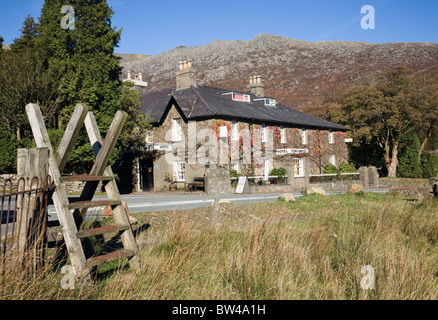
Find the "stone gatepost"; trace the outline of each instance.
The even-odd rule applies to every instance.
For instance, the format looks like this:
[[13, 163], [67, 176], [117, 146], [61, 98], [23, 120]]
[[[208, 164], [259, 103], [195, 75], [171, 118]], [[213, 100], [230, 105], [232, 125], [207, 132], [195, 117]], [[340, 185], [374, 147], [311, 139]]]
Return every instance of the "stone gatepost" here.
[[291, 192], [295, 190], [295, 174], [294, 176], [295, 170], [295, 166], [293, 165], [286, 167], [286, 175], [288, 176], [287, 180], [289, 187], [289, 191], [291, 191]]
[[368, 174], [369, 188], [379, 188], [379, 175], [376, 167], [372, 166], [370, 167], [368, 167]]
[[369, 172], [367, 167], [363, 166], [364, 167], [360, 167], [358, 171], [359, 171], [359, 178], [361, 183], [365, 190], [370, 188], [369, 177]]
[[206, 169], [205, 178], [205, 191], [208, 195], [225, 194], [232, 194], [231, 181], [230, 174], [228, 169], [222, 168], [210, 168]]

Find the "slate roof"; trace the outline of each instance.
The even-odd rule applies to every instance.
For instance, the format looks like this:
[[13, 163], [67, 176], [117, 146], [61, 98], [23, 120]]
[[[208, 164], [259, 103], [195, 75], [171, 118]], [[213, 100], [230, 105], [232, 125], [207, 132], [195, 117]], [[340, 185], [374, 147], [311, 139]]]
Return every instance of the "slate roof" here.
[[231, 95], [223, 95], [224, 92], [231, 92], [231, 90], [227, 90], [206, 86], [200, 86], [178, 90], [170, 89], [149, 93], [143, 94], [143, 102], [140, 108], [140, 112], [151, 115], [154, 124], [160, 124], [164, 119], [173, 102], [177, 107], [185, 120], [194, 120], [217, 119], [232, 120], [255, 123], [263, 123], [269, 125], [283, 125], [287, 127], [334, 130], [339, 131], [347, 131], [351, 129], [298, 111], [280, 104], [275, 107], [265, 106], [263, 101], [254, 101], [260, 97], [250, 94], [252, 102], [242, 102], [232, 100]]

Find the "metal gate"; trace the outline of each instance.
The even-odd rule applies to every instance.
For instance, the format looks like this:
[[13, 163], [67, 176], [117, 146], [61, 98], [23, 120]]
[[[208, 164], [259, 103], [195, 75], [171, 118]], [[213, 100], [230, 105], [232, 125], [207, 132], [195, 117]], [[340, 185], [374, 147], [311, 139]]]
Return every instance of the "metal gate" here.
[[44, 262], [48, 213], [48, 201], [51, 193], [55, 187], [50, 176], [40, 179], [36, 177], [31, 179], [21, 178], [14, 184], [11, 179], [5, 180], [0, 196], [0, 219], [1, 223], [0, 234], [0, 268], [5, 268], [13, 264], [18, 263], [34, 269], [42, 266]]

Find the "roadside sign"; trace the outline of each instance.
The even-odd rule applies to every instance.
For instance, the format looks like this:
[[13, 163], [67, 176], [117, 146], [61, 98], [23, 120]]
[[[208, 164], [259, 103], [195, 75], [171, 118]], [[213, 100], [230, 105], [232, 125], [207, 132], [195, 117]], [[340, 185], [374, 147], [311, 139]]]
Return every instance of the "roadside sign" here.
[[250, 191], [249, 188], [249, 186], [248, 177], [244, 176], [246, 177], [239, 177], [238, 184], [236, 189], [236, 193], [246, 193]]

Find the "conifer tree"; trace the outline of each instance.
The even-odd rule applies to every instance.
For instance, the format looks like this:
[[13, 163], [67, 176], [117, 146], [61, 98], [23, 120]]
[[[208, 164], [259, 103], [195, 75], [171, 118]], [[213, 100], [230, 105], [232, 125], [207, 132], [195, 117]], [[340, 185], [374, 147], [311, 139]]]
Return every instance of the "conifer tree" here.
[[[120, 40], [122, 30], [117, 30], [112, 26], [111, 18], [114, 13], [105, 0], [45, 0], [39, 22], [37, 44], [46, 45], [50, 56], [49, 64], [61, 73], [60, 81], [60, 96], [59, 101], [60, 107], [59, 126], [61, 130], [65, 127], [77, 103], [85, 103], [95, 115], [100, 130], [104, 136], [118, 110], [122, 110], [127, 112], [129, 116], [120, 140], [117, 145], [111, 164], [126, 156], [132, 157], [132, 151], [139, 142], [143, 142], [143, 133], [147, 128], [145, 117], [139, 114], [139, 107], [140, 97], [138, 93], [120, 80], [121, 69], [118, 58], [113, 53]], [[85, 134], [79, 137], [77, 146], [73, 151], [65, 170], [69, 172], [83, 173], [88, 172], [94, 160], [94, 156]], [[74, 14], [70, 11], [62, 10], [67, 5], [74, 9]], [[65, 17], [71, 14], [73, 19]], [[73, 28], [70, 23], [74, 24]]]
[[25, 49], [33, 48], [35, 47], [34, 40], [37, 36], [37, 31], [38, 25], [35, 21], [34, 18], [29, 15], [25, 18], [22, 29], [20, 29], [21, 33], [21, 34], [20, 38], [14, 39], [14, 43], [12, 44], [11, 49], [17, 51]]
[[104, 127], [108, 126], [116, 111], [121, 108], [120, 103], [121, 83], [119, 76], [121, 70], [118, 59], [113, 53], [121, 38], [121, 30], [117, 30], [111, 26], [111, 17], [113, 12], [109, 7], [105, 0], [72, 0], [67, 3], [74, 8], [74, 30], [63, 28], [61, 23], [66, 14], [61, 12], [62, 7], [66, 5], [66, 1], [56, 0], [45, 0], [40, 21], [38, 42], [47, 44], [51, 58], [49, 62], [64, 73], [61, 79], [61, 96], [62, 116], [68, 118], [77, 102], [81, 102], [87, 104], [95, 114], [99, 124]]

